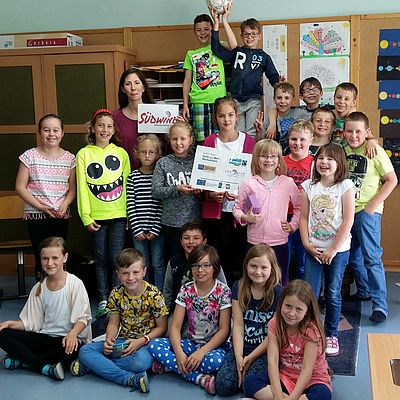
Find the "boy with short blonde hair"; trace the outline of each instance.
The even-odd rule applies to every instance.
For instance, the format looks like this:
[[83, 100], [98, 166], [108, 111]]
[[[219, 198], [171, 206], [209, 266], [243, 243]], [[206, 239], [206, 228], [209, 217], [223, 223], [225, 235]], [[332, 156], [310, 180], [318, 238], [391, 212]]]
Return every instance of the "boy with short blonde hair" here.
[[[302, 190], [302, 183], [308, 179], [310, 179], [312, 166], [314, 159], [309, 153], [310, 146], [313, 139], [313, 126], [310, 121], [302, 120], [298, 120], [289, 128], [288, 138], [289, 154], [283, 157], [283, 159], [287, 167], [287, 171], [286, 175], [292, 178], [301, 192]], [[295, 258], [295, 279], [304, 279], [304, 272], [306, 253], [300, 237], [300, 231], [299, 229], [289, 235], [289, 263], [294, 250]], [[290, 222], [293, 215], [293, 208], [290, 204], [288, 213]]]
[[392, 164], [383, 147], [377, 146], [377, 155], [372, 159], [365, 157], [365, 149], [367, 137], [370, 133], [369, 122], [367, 116], [360, 112], [353, 112], [346, 117], [344, 127], [344, 135], [348, 145], [344, 146], [349, 166], [350, 176], [356, 188], [355, 218], [351, 233], [352, 237], [349, 262], [349, 266], [352, 270], [357, 286], [357, 292], [351, 297], [355, 300], [364, 301], [372, 299], [372, 313], [369, 319], [376, 324], [382, 322], [387, 318], [388, 311], [385, 272], [382, 260], [382, 249], [380, 244], [381, 234], [381, 218], [383, 211], [383, 203], [397, 185], [397, 178]]
[[[285, 82], [275, 84], [274, 89], [274, 97], [273, 99], [276, 107], [277, 115], [277, 133], [276, 138], [273, 138], [281, 144], [284, 156], [289, 153], [288, 142], [288, 133], [290, 128], [294, 122], [300, 119], [308, 119], [308, 112], [300, 107], [293, 107], [295, 96], [295, 90], [292, 84]], [[266, 116], [264, 123], [262, 122], [263, 114], [264, 113], [260, 112], [256, 121], [255, 126], [257, 133], [256, 137], [258, 140], [265, 137], [266, 131], [269, 124], [268, 116]]]

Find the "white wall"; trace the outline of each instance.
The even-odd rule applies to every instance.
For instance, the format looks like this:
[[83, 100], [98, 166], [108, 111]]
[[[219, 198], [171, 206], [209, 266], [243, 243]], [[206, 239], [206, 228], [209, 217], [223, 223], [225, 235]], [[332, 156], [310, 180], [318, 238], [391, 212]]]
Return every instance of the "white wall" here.
[[[78, 29], [115, 28], [133, 26], [170, 25], [181, 24], [190, 24], [196, 15], [207, 11], [204, 0], [0, 0], [0, 33], [7, 33], [60, 30], [71, 31]], [[301, 0], [235, 0], [234, 8], [230, 20], [235, 21], [241, 21], [251, 16], [261, 20], [348, 15], [353, 14], [392, 13], [400, 11], [399, 0]]]

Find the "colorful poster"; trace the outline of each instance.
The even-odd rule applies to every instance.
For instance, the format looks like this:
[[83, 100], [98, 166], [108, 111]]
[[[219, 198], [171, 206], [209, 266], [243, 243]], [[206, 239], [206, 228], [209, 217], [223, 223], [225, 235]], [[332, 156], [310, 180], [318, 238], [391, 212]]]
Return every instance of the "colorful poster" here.
[[283, 24], [281, 25], [267, 25], [263, 26], [263, 49], [266, 53], [270, 55], [279, 74], [287, 77], [287, 25]]
[[138, 109], [138, 133], [153, 133], [157, 134], [161, 133], [163, 134], [168, 133], [169, 127], [176, 121], [179, 114], [179, 106], [171, 104], [139, 104]]
[[386, 138], [395, 138], [400, 139], [400, 109], [394, 110], [381, 110], [380, 115], [380, 136]]
[[246, 179], [251, 178], [251, 172], [250, 168], [252, 155], [245, 153], [234, 153], [203, 146], [197, 146], [196, 151], [195, 158], [191, 175], [190, 185], [196, 188], [220, 192], [227, 192], [237, 195], [239, 191], [240, 184]]
[[390, 159], [392, 163], [397, 176], [400, 183], [400, 139], [384, 139], [383, 146]]
[[400, 80], [400, 56], [378, 56], [377, 71], [377, 81], [384, 80]]
[[400, 29], [380, 29], [379, 46], [379, 55], [384, 56], [400, 56]]
[[319, 58], [302, 58], [300, 61], [300, 81], [301, 81], [309, 77], [315, 77], [320, 81], [323, 88], [323, 95], [321, 99], [321, 104], [333, 104], [333, 95], [336, 87], [339, 83], [349, 81], [349, 57], [341, 57], [329, 58], [321, 57]]
[[300, 24], [300, 57], [319, 57], [350, 56], [350, 21], [339, 21], [337, 22], [305, 23]]
[[[282, 24], [280, 25], [267, 25], [263, 26], [263, 50], [270, 55], [279, 74], [285, 76], [287, 79], [287, 25]], [[268, 107], [273, 106], [273, 89], [264, 75], [263, 80], [264, 102], [264, 112], [266, 113]]]
[[379, 88], [378, 109], [400, 109], [400, 81], [393, 81], [390, 80], [386, 81], [379, 81]]

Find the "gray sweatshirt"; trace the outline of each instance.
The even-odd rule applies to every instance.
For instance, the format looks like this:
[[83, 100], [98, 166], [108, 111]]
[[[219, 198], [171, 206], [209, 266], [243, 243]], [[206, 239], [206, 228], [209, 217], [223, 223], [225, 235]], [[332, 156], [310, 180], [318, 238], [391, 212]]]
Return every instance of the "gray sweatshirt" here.
[[187, 222], [194, 220], [200, 219], [200, 203], [198, 195], [180, 193], [177, 189], [177, 185], [190, 183], [191, 173], [194, 160], [193, 154], [187, 157], [180, 157], [170, 154], [157, 161], [152, 180], [152, 196], [162, 201], [162, 212], [161, 223], [168, 226], [175, 227], [180, 227]]

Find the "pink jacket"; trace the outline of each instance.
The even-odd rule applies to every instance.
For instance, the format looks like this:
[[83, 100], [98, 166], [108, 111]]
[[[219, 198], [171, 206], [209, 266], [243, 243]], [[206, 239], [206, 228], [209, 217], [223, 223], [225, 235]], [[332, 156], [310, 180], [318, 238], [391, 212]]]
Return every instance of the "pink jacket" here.
[[[208, 197], [206, 193], [202, 208], [202, 218], [215, 218], [220, 219], [221, 215], [222, 203], [216, 202]], [[248, 134], [245, 132], [245, 139], [242, 151], [245, 153], [251, 154], [256, 143], [254, 139]], [[219, 134], [215, 133], [210, 135], [203, 141], [203, 145], [207, 147], [211, 147], [216, 148], [216, 140], [218, 135]]]
[[248, 211], [247, 207], [248, 195], [255, 194], [261, 207], [262, 219], [256, 223], [247, 225], [247, 239], [249, 243], [254, 244], [264, 243], [271, 246], [275, 246], [287, 243], [288, 239], [288, 233], [284, 232], [281, 227], [281, 221], [287, 221], [288, 208], [290, 201], [293, 205], [294, 214], [290, 224], [295, 231], [298, 227], [300, 215], [300, 209], [301, 197], [298, 189], [292, 178], [282, 175], [278, 176], [271, 189], [260, 176], [255, 175], [243, 183], [241, 187], [233, 209], [233, 215], [242, 225], [246, 224], [242, 222], [241, 217]]

